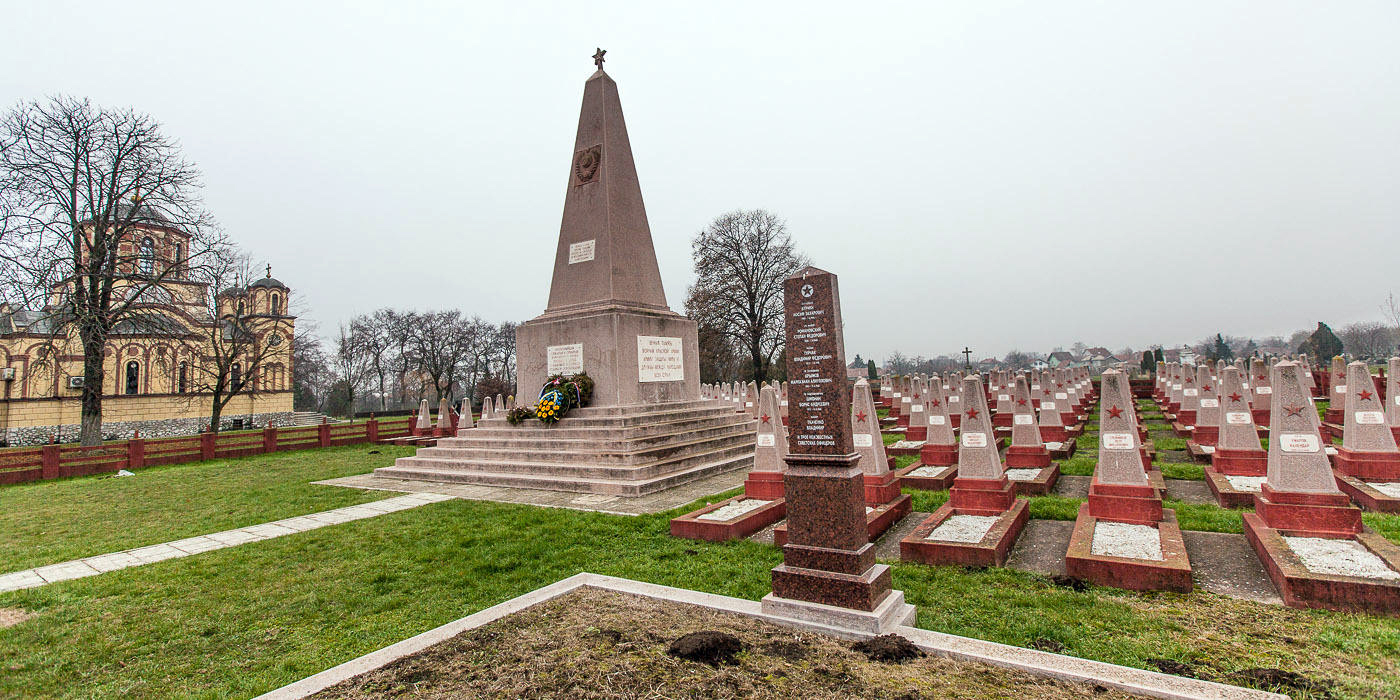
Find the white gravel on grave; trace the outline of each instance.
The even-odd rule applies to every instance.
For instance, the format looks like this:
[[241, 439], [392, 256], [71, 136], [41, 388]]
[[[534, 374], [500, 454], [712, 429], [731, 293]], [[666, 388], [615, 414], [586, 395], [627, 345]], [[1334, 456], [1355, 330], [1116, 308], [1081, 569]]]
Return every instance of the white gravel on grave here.
[[1096, 556], [1107, 556], [1159, 561], [1163, 559], [1160, 534], [1157, 528], [1146, 525], [1100, 521], [1095, 524], [1091, 549], [1092, 554]]
[[1050, 441], [1044, 443], [1045, 447], [1050, 450], [1057, 450], [1063, 448], [1063, 443], [1058, 441]]
[[1267, 477], [1254, 476], [1224, 475], [1227, 481], [1234, 490], [1244, 492], [1261, 492], [1261, 486]]
[[1215, 450], [1215, 446], [1205, 445], [1199, 446], [1204, 454], [1213, 454]]
[[1316, 573], [1388, 580], [1400, 580], [1400, 573], [1388, 567], [1384, 561], [1359, 543], [1352, 540], [1305, 537], [1285, 537], [1284, 540], [1309, 571]]
[[1374, 482], [1367, 485], [1387, 496], [1394, 498], [1400, 498], [1400, 482]]
[[920, 448], [924, 445], [926, 441], [917, 441], [901, 440], [888, 446], [889, 448], [900, 449], [911, 449]]
[[951, 467], [922, 466], [908, 473], [908, 476], [935, 478], [946, 472]]
[[772, 501], [757, 499], [744, 499], [729, 504], [710, 512], [696, 517], [697, 520], [721, 521], [731, 520], [768, 505]]
[[980, 542], [986, 535], [999, 518], [995, 516], [952, 515], [932, 531], [925, 539], [929, 540], [951, 542], [974, 543]]
[[1037, 478], [1041, 470], [1037, 468], [1013, 468], [1005, 470], [1005, 474], [1010, 481], [1029, 481]]

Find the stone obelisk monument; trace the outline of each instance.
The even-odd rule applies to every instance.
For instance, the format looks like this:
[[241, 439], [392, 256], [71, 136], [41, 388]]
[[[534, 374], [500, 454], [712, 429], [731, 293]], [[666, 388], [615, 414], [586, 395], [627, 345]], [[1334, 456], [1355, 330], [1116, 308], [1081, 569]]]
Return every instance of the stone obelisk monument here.
[[549, 375], [585, 372], [595, 381], [592, 407], [663, 403], [699, 399], [697, 330], [695, 322], [674, 312], [667, 305], [616, 84], [603, 70], [601, 55], [597, 56], [598, 70], [587, 80], [567, 180], [564, 208], [547, 307], [544, 313], [517, 328], [518, 392], [530, 401]]

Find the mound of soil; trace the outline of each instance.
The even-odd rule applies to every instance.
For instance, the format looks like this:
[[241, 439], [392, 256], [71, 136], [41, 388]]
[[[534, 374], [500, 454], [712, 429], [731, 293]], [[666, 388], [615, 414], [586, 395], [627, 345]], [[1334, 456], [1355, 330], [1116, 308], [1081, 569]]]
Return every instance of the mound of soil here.
[[712, 666], [735, 663], [735, 655], [744, 649], [741, 641], [733, 635], [713, 630], [704, 630], [687, 634], [675, 640], [668, 646], [667, 653], [672, 656], [692, 661], [706, 663]]
[[1252, 686], [1257, 688], [1274, 689], [1286, 692], [1296, 692], [1307, 693], [1320, 698], [1332, 698], [1331, 688], [1336, 684], [1332, 681], [1309, 678], [1298, 673], [1274, 668], [1251, 668], [1230, 673], [1220, 680], [1225, 682]]
[[851, 647], [856, 651], [863, 653], [871, 660], [886, 663], [897, 663], [912, 659], [925, 657], [926, 653], [904, 637], [894, 634], [886, 634], [856, 643]]

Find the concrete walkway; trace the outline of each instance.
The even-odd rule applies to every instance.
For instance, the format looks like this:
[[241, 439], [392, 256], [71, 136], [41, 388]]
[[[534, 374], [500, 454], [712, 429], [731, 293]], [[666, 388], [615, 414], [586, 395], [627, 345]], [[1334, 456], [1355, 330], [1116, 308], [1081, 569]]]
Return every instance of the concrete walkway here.
[[363, 519], [452, 499], [453, 496], [434, 493], [415, 493], [407, 495], [265, 523], [75, 560], [0, 575], [0, 593], [43, 586], [52, 583], [91, 576], [127, 568], [307, 531], [331, 525]]

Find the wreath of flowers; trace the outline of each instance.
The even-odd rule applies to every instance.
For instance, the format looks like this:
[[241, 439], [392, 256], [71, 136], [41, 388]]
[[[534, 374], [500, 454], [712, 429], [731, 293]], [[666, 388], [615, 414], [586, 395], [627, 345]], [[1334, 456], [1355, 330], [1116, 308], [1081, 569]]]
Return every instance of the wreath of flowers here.
[[555, 375], [550, 377], [540, 391], [539, 398], [534, 406], [511, 409], [505, 416], [511, 425], [518, 425], [527, 419], [534, 418], [548, 425], [556, 423], [573, 408], [587, 406], [591, 399], [594, 386], [593, 380], [584, 373], [580, 373], [569, 376]]

